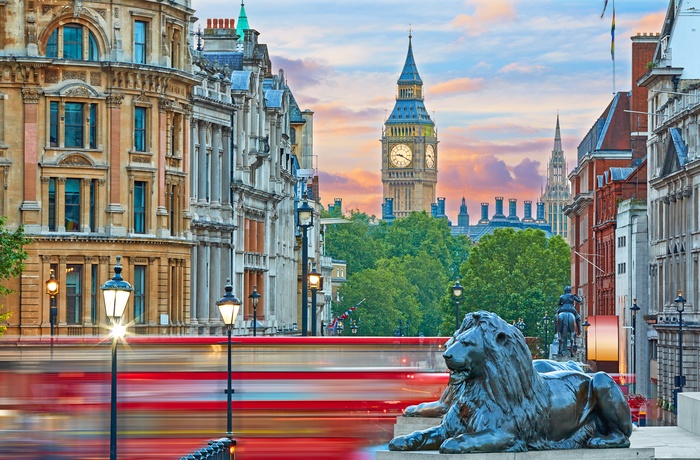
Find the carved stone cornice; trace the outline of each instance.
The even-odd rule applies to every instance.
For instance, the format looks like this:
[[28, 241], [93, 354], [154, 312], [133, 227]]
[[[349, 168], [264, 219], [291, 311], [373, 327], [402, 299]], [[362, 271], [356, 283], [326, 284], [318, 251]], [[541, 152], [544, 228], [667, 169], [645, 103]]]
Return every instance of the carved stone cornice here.
[[28, 88], [22, 88], [23, 103], [28, 104], [38, 104], [41, 93], [41, 89], [37, 87], [26, 87]]
[[121, 108], [124, 99], [124, 95], [119, 93], [111, 93], [107, 95], [106, 99], [106, 103], [107, 107], [114, 108]]

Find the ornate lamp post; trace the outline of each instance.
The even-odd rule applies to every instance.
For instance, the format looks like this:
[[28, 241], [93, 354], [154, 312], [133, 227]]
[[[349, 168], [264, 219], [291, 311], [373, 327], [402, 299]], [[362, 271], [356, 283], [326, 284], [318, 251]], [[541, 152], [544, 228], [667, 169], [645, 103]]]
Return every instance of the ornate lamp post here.
[[358, 328], [357, 321], [355, 320], [352, 321], [351, 330], [352, 334], [355, 335], [357, 334]]
[[517, 323], [515, 325], [521, 332], [524, 336], [524, 330], [526, 326], [526, 325], [524, 322], [523, 318], [519, 318]]
[[256, 337], [257, 325], [257, 308], [259, 300], [261, 296], [257, 290], [257, 285], [254, 285], [253, 292], [248, 296], [251, 301], [253, 308], [253, 336]]
[[45, 286], [46, 292], [50, 297], [50, 334], [53, 338], [54, 334], [54, 330], [57, 320], [57, 310], [56, 297], [59, 293], [59, 284], [55, 277], [54, 271], [52, 268], [50, 271], [50, 278], [46, 281]]
[[584, 330], [585, 353], [584, 357], [587, 364], [588, 358], [588, 350], [587, 333], [589, 326], [590, 328], [590, 323], [586, 320], [582, 323], [582, 327]]
[[634, 385], [634, 389], [633, 393], [636, 393], [636, 381], [637, 377], [636, 372], [636, 320], [637, 314], [641, 308], [636, 305], [636, 298], [634, 298], [632, 307], [630, 308], [632, 317], [632, 353], [633, 363]]
[[550, 321], [550, 317], [548, 316], [547, 312], [545, 312], [545, 316], [543, 317], [543, 321], [545, 328], [545, 350], [546, 358], [549, 358], [549, 354], [550, 346], [548, 334], [548, 326]]
[[309, 287], [311, 290], [311, 297], [312, 301], [311, 310], [312, 313], [311, 318], [311, 335], [316, 337], [317, 333], [316, 329], [317, 317], [317, 300], [316, 295], [318, 290], [322, 289], [322, 285], [323, 279], [320, 273], [317, 271], [315, 265], [312, 271], [308, 275], [308, 279]]
[[103, 293], [105, 303], [106, 315], [110, 320], [112, 324], [112, 365], [111, 398], [110, 439], [110, 460], [117, 460], [117, 455], [117, 345], [117, 340], [125, 334], [125, 328], [121, 322], [128, 300], [133, 289], [131, 285], [122, 278], [121, 274], [122, 268], [120, 264], [121, 256], [117, 255], [114, 270], [114, 276], [100, 287]]
[[462, 296], [463, 292], [463, 288], [460, 283], [458, 278], [455, 283], [452, 287], [452, 293], [455, 300], [456, 305], [455, 316], [455, 330], [458, 330], [461, 324], [459, 310], [459, 302]]
[[674, 383], [677, 388], [674, 392], [674, 411], [677, 415], [678, 408], [677, 399], [677, 393], [683, 392], [683, 388], [686, 380], [683, 374], [683, 328], [683, 321], [682, 317], [686, 301], [682, 295], [682, 290], [678, 290], [678, 295], [674, 302], [676, 303], [676, 309], [679, 314], [679, 329], [678, 333], [679, 339], [679, 375], [674, 378], [675, 382]]
[[231, 406], [232, 402], [231, 361], [231, 341], [232, 329], [238, 315], [241, 304], [241, 301], [232, 294], [233, 288], [229, 279], [225, 288], [225, 294], [216, 304], [220, 312], [222, 320], [226, 327], [228, 340], [228, 349], [227, 396], [227, 432], [226, 436], [233, 440], [232, 425], [232, 410]]
[[308, 233], [308, 229], [313, 226], [313, 209], [308, 203], [305, 195], [303, 202], [297, 209], [297, 224], [302, 233], [302, 272], [301, 276], [302, 286], [301, 298], [302, 304], [302, 336], [308, 336]]

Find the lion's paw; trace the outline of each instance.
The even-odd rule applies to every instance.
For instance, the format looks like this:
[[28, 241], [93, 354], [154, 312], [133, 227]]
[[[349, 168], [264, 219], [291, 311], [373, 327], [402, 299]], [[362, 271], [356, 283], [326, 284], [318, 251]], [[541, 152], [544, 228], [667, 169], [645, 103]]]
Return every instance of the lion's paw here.
[[402, 451], [415, 450], [415, 446], [414, 446], [416, 439], [410, 436], [398, 436], [391, 440], [389, 444], [389, 450], [394, 451]]
[[454, 438], [449, 438], [442, 443], [438, 451], [442, 454], [454, 454], [465, 453], [469, 450], [464, 450], [464, 446], [459, 441]]

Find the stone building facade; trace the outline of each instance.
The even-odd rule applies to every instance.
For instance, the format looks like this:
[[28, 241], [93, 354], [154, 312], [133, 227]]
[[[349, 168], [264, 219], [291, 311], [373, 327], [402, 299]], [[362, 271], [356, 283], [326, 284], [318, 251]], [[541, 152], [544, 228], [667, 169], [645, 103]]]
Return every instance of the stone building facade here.
[[409, 34], [409, 47], [403, 69], [397, 83], [397, 90], [395, 106], [384, 125], [381, 142], [382, 142], [381, 170], [383, 187], [383, 220], [390, 220], [407, 216], [414, 211], [422, 211], [431, 212], [431, 205], [436, 202], [436, 193], [438, 162], [438, 149], [437, 130], [424, 104], [423, 82], [419, 75], [413, 54], [411, 38]]
[[551, 226], [552, 234], [561, 236], [568, 241], [568, 220], [563, 212], [563, 208], [570, 203], [571, 199], [570, 184], [567, 178], [568, 172], [566, 160], [562, 146], [559, 114], [557, 117], [554, 141], [554, 145], [547, 168], [547, 181], [540, 200], [544, 204], [545, 212], [545, 219]]
[[[7, 335], [49, 335], [49, 300], [43, 286], [53, 270], [59, 282], [58, 335], [102, 335], [105, 318], [100, 286], [112, 277], [116, 254], [122, 255], [123, 275], [135, 288], [124, 316], [134, 334], [221, 334], [222, 325], [216, 305], [229, 278], [243, 306], [233, 332], [237, 335], [251, 334], [254, 311], [249, 296], [255, 288], [261, 296], [257, 309], [258, 333], [273, 334], [299, 323], [299, 247], [295, 208], [309, 187], [300, 163], [312, 164], [313, 112], [299, 110], [282, 71], [274, 75], [266, 44], [258, 43], [258, 32], [246, 26], [239, 35], [233, 19], [210, 19], [204, 33], [193, 34], [190, 30], [194, 20], [189, 0], [177, 0], [165, 5], [152, 1], [111, 3], [66, 1], [44, 5], [31, 1], [0, 5], [3, 23], [0, 87], [0, 207], [11, 231], [21, 225], [33, 240], [23, 276], [8, 285], [17, 292], [1, 301], [12, 309]], [[309, 231], [310, 267], [319, 262], [330, 273], [330, 263], [321, 263], [318, 218], [315, 228]]]
[[[658, 335], [658, 340], [652, 342], [651, 381], [657, 384], [662, 419], [668, 422], [675, 420], [673, 412], [677, 391], [698, 391], [698, 379], [700, 340], [700, 239], [700, 128], [700, 66], [695, 51], [700, 42], [695, 31], [700, 25], [693, 2], [675, 0], [670, 3], [650, 69], [639, 80], [639, 85], [648, 89], [649, 132], [648, 145], [648, 194], [647, 203], [649, 218], [649, 303], [646, 317]], [[675, 300], [680, 290], [686, 301], [683, 314], [683, 374], [687, 383], [680, 389], [675, 378], [680, 375], [679, 363], [680, 357], [679, 341], [680, 317]]]
[[8, 227], [17, 228], [21, 223], [34, 242], [25, 248], [30, 253], [22, 276], [9, 285], [17, 292], [2, 301], [11, 311], [7, 335], [40, 335], [49, 333], [49, 298], [43, 290], [52, 269], [62, 288], [58, 297], [58, 334], [78, 335], [99, 333], [105, 318], [99, 286], [112, 277], [116, 254], [122, 255], [123, 275], [135, 288], [125, 315], [136, 333], [183, 332], [190, 319], [189, 288], [191, 239], [187, 176], [189, 157], [191, 103], [189, 97], [197, 81], [191, 73], [188, 33], [192, 11], [189, 0], [175, 0], [165, 4], [153, 1], [118, 1], [110, 3], [60, 0], [49, 4], [35, 1], [6, 2], [0, 6], [3, 33], [0, 37], [0, 93], [0, 183], [0, 212], [8, 217]]

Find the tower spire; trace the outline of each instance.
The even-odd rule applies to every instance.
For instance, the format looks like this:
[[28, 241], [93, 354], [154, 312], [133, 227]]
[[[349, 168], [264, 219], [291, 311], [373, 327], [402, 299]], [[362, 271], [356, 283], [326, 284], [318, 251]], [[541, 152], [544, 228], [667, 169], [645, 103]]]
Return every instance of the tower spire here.
[[238, 41], [243, 43], [245, 34], [245, 30], [250, 29], [250, 28], [244, 5], [244, 1], [241, 1], [241, 6], [237, 23], [236, 34], [239, 36]]
[[398, 81], [399, 84], [403, 83], [407, 83], [416, 84], [422, 85], [422, 81], [419, 75], [413, 54], [412, 47], [412, 33], [409, 29], [409, 43], [407, 55], [404, 66]]
[[553, 152], [560, 152], [564, 149], [562, 149], [561, 138], [560, 129], [559, 114], [557, 113], [556, 125], [554, 141], [554, 145]]

